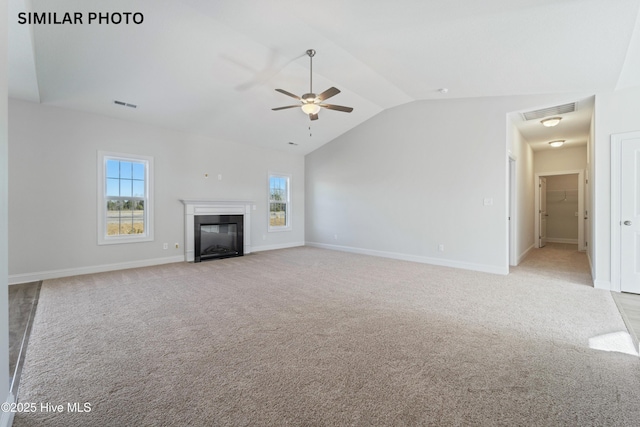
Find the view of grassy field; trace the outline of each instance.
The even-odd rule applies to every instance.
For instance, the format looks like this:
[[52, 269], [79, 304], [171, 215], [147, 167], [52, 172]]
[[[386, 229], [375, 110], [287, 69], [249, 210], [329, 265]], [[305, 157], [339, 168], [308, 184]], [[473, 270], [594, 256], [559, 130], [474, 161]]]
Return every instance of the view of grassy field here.
[[139, 222], [137, 223], [120, 223], [122, 224], [115, 223], [111, 223], [107, 224], [107, 235], [109, 236], [129, 234], [140, 234], [144, 233], [144, 222]]
[[141, 234], [145, 232], [144, 227], [144, 210], [109, 210], [107, 213], [107, 235], [112, 236], [134, 234]]
[[286, 214], [283, 210], [278, 212], [271, 212], [270, 215], [270, 226], [285, 226], [286, 224]]

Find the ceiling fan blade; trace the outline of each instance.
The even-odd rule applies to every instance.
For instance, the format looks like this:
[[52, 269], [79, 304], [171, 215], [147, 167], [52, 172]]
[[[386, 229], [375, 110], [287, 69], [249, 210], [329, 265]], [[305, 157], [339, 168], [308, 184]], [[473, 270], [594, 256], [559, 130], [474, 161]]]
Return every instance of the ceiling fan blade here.
[[281, 93], [294, 98], [298, 100], [300, 100], [302, 99], [298, 96], [282, 89], [274, 89], [277, 91]]
[[310, 120], [317, 120], [318, 118], [318, 114], [309, 114]]
[[301, 106], [299, 105], [289, 105], [291, 106], [286, 106], [282, 107], [272, 108], [273, 111], [277, 111], [285, 109], [295, 108], [299, 108]]
[[331, 87], [320, 94], [315, 98], [319, 100], [319, 101], [323, 101], [327, 99], [340, 93], [340, 90], [334, 87]]
[[353, 111], [353, 109], [352, 107], [348, 107], [336, 105], [326, 104], [318, 104], [322, 107], [332, 110], [340, 111], [349, 113]]

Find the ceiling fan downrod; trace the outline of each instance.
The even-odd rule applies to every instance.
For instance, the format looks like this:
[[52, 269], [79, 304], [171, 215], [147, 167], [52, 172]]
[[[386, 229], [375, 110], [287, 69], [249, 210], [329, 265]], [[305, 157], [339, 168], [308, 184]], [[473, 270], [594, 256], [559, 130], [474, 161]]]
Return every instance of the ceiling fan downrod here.
[[313, 76], [312, 69], [313, 65], [312, 64], [312, 59], [316, 52], [314, 49], [310, 49], [306, 51], [307, 55], [310, 57], [310, 89], [309, 93], [313, 93], [312, 86], [312, 74]]

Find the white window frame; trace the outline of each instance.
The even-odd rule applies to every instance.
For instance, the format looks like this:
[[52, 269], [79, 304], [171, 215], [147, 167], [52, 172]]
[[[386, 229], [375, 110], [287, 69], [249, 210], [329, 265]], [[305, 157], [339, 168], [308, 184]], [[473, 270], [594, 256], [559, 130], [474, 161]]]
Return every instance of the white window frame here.
[[[116, 153], [103, 151], [98, 151], [97, 160], [97, 169], [98, 173], [97, 186], [97, 226], [98, 245], [133, 243], [154, 241], [153, 210], [153, 175], [153, 157], [140, 155]], [[145, 166], [145, 233], [139, 234], [107, 236], [106, 202], [106, 162], [109, 160], [143, 162]]]
[[[269, 172], [268, 176], [267, 185], [267, 218], [268, 232], [273, 232], [292, 231], [292, 222], [291, 191], [291, 185], [292, 179], [290, 174]], [[285, 215], [287, 220], [285, 226], [271, 226], [271, 203], [273, 202], [271, 198], [271, 178], [286, 178], [287, 186], [286, 197], [284, 201], [286, 205]]]

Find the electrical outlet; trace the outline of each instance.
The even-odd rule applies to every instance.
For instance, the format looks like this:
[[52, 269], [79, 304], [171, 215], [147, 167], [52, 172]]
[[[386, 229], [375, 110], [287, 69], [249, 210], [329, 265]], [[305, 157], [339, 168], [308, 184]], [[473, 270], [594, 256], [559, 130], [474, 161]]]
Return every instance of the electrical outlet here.
[[179, 247], [179, 243], [176, 242], [175, 244], [175, 248], [178, 249]]
[[440, 252], [444, 252], [445, 250], [444, 244], [439, 244], [438, 249]]
[[334, 240], [338, 240], [338, 234], [334, 234]]
[[163, 249], [166, 250], [168, 249], [168, 243], [163, 243]]

